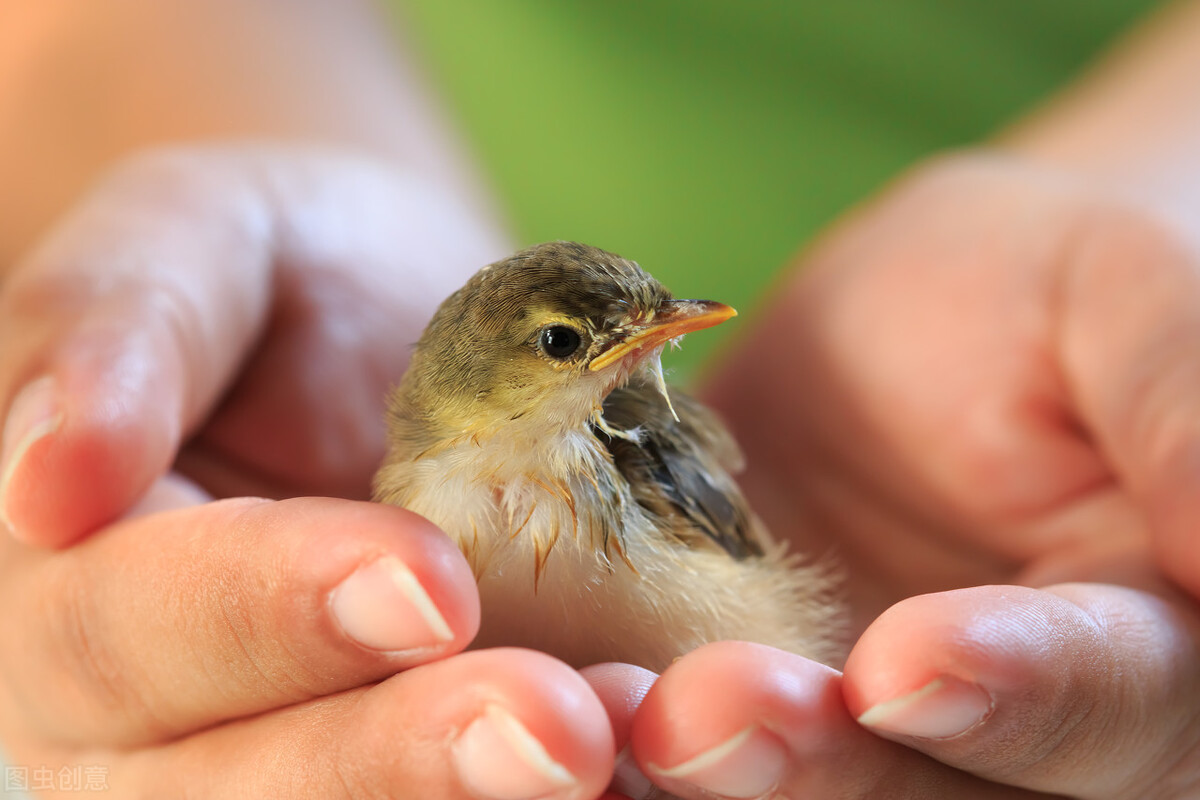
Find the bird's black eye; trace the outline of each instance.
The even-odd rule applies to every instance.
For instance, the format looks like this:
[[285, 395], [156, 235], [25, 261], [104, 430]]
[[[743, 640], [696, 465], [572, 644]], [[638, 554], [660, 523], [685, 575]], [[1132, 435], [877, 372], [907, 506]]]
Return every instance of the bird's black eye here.
[[570, 327], [563, 325], [551, 325], [542, 329], [539, 335], [539, 344], [542, 350], [550, 357], [556, 359], [566, 359], [573, 355], [579, 348], [581, 344], [581, 336], [577, 331]]

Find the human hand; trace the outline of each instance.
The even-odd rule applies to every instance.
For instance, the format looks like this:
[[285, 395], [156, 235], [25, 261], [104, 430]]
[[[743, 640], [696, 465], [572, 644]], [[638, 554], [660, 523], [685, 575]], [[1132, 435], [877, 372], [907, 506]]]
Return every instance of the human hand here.
[[[613, 760], [610, 725], [588, 684], [563, 664], [537, 654], [510, 650], [454, 656], [475, 636], [480, 611], [473, 576], [449, 541], [427, 523], [401, 510], [334, 499], [206, 501], [209, 495], [182, 476], [160, 477], [171, 463], [216, 493], [363, 495], [379, 453], [382, 400], [433, 305], [486, 255], [487, 231], [421, 185], [374, 165], [326, 153], [226, 149], [160, 154], [130, 163], [66, 220], [43, 248], [15, 269], [0, 302], [0, 397], [33, 385], [8, 428], [3, 499], [24, 543], [0, 536], [0, 739], [16, 767], [99, 766], [104, 783], [119, 796], [362, 796], [416, 791], [438, 797], [595, 796], [607, 781]], [[37, 408], [51, 385], [58, 412]], [[67, 545], [56, 553], [30, 545]]]
[[64, 551], [37, 550], [6, 539], [0, 545], [0, 634], [8, 644], [0, 653], [0, 723], [11, 764], [29, 769], [99, 767], [103, 784], [118, 797], [372, 796], [491, 797], [593, 798], [607, 784], [613, 756], [610, 727], [603, 708], [578, 674], [551, 658], [527, 651], [497, 650], [450, 656], [465, 647], [478, 627], [479, 607], [470, 570], [445, 535], [409, 512], [375, 504], [307, 498], [279, 502], [238, 498], [122, 520]]
[[[1200, 443], [1193, 408], [1200, 385], [1194, 354], [1200, 345], [1200, 276], [1194, 255], [1138, 209], [1065, 178], [1004, 157], [964, 156], [928, 164], [843, 222], [816, 248], [713, 380], [708, 396], [727, 418], [748, 456], [747, 493], [774, 533], [793, 538], [801, 552], [820, 554], [832, 544], [847, 568], [847, 592], [862, 632], [841, 676], [782, 654], [725, 644], [682, 658], [651, 690], [633, 725], [634, 750], [641, 765], [685, 798], [699, 785], [742, 798], [764, 788], [735, 781], [754, 772], [779, 781], [783, 794], [837, 797], [1023, 797], [1030, 790], [1086, 798], [1188, 797], [1198, 786], [1200, 675], [1200, 560], [1189, 535], [1200, 520], [1195, 454]], [[701, 770], [692, 759], [750, 729], [750, 747]], [[862, 719], [888, 743], [853, 723]], [[1164, 573], [1193, 594], [1173, 588]]]
[[382, 452], [382, 402], [434, 305], [476, 267], [506, 249], [489, 227], [428, 185], [376, 163], [318, 150], [233, 147], [155, 152], [120, 167], [30, 255], [10, 271], [0, 295], [0, 409], [8, 413], [0, 475], [0, 507], [20, 538], [39, 545], [63, 545], [119, 514], [172, 465], [219, 496], [319, 494], [363, 498]]

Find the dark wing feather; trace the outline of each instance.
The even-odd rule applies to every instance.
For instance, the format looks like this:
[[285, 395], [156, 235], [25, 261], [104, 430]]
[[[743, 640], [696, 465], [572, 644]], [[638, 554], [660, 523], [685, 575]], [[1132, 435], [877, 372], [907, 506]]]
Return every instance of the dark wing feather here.
[[714, 414], [697, 401], [681, 393], [671, 390], [671, 401], [680, 419], [676, 422], [656, 385], [637, 382], [613, 391], [603, 404], [603, 416], [610, 427], [638, 433], [630, 439], [612, 437], [596, 428], [595, 433], [611, 453], [617, 469], [629, 483], [637, 503], [659, 519], [662, 527], [688, 546], [716, 546], [738, 559], [763, 554], [761, 535], [730, 472], [742, 468], [741, 455], [728, 432]]

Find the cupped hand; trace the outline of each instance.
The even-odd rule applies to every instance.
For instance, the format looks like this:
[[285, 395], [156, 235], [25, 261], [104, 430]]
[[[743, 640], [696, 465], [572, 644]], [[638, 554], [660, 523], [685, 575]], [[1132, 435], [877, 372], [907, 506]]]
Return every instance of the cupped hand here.
[[473, 575], [449, 540], [426, 522], [399, 509], [340, 499], [211, 499], [215, 495], [364, 495], [382, 448], [382, 402], [435, 303], [504, 247], [488, 227], [428, 186], [371, 161], [315, 150], [232, 147], [166, 151], [135, 159], [118, 169], [7, 277], [0, 300], [0, 396], [8, 413], [0, 475], [0, 503], [16, 536], [0, 540], [0, 739], [12, 765], [46, 769], [97, 767], [116, 796], [279, 796], [596, 797], [608, 783], [614, 759], [610, 721], [588, 682], [558, 661], [523, 650], [460, 653], [478, 630], [479, 608]]
[[4, 540], [0, 549], [0, 635], [9, 644], [0, 654], [0, 723], [10, 764], [28, 769], [99, 769], [104, 786], [119, 797], [308, 797], [421, 796], [456, 798], [594, 798], [608, 782], [613, 762], [612, 732], [603, 707], [581, 676], [550, 657], [527, 651], [497, 650], [459, 654], [477, 631], [480, 610], [471, 572], [447, 537], [420, 518], [389, 506], [332, 499], [233, 499], [126, 518], [64, 551], [47, 551]]
[[1120, 800], [1194, 797], [1200, 783], [1198, 705], [1200, 701], [1200, 628], [1192, 601], [1106, 584], [1077, 583], [1045, 587], [985, 586], [921, 596], [897, 603], [860, 637], [842, 673], [784, 652], [747, 643], [725, 642], [706, 646], [678, 660], [648, 690], [631, 723], [632, 754], [649, 780], [683, 798], [821, 797], [826, 798], [1014, 799], [1052, 796]]
[[1193, 411], [1200, 393], [1200, 268], [1179, 237], [1140, 208], [1095, 186], [1001, 155], [963, 155], [927, 164], [851, 215], [813, 248], [710, 383], [708, 396], [727, 418], [748, 455], [747, 492], [770, 527], [808, 553], [834, 552], [844, 562], [856, 640], [842, 676], [790, 656], [745, 645], [717, 645], [689, 655], [668, 670], [649, 693], [633, 724], [634, 753], [644, 770], [680, 796], [754, 797], [773, 789], [788, 797], [1024, 797], [1036, 792], [1082, 798], [1186, 797], [1200, 790], [1200, 557], [1192, 533], [1200, 524], [1200, 420]]
[[0, 510], [14, 533], [27, 542], [59, 547], [123, 512], [173, 464], [218, 496], [315, 494], [363, 498], [382, 453], [382, 414], [384, 393], [403, 371], [411, 347], [436, 304], [477, 268], [508, 249], [492, 229], [428, 183], [368, 159], [310, 148], [232, 146], [160, 151], [135, 158], [118, 168], [7, 275], [0, 294], [0, 410], [6, 412], [0, 473]]
[[746, 483], [756, 507], [775, 531], [812, 553], [836, 543], [862, 625], [895, 601], [923, 592], [989, 583], [1038, 583], [1085, 578], [1080, 565], [1152, 549], [1169, 576], [1200, 595], [1200, 556], [1191, 545], [1191, 531], [1200, 520], [1200, 418], [1191, 411], [1200, 393], [1200, 266], [1178, 237], [1136, 208], [1089, 186], [1002, 155], [942, 159], [906, 177], [883, 196], [852, 214], [802, 258], [803, 270], [793, 275], [712, 384], [710, 398], [725, 414], [750, 456]]

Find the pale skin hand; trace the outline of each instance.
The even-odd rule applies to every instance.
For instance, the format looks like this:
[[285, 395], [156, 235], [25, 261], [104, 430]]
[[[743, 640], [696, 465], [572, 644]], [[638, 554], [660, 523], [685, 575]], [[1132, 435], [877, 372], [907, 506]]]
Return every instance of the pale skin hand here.
[[[907, 177], [818, 244], [712, 385], [711, 394], [748, 450], [750, 499], [772, 528], [811, 552], [836, 541], [861, 631], [841, 676], [785, 655], [734, 644], [708, 648], [683, 659], [658, 682], [635, 720], [633, 742], [642, 766], [676, 767], [756, 724], [771, 732], [757, 750], [778, 753], [775, 773], [786, 796], [883, 797], [1025, 797], [1031, 791], [1085, 798], [1184, 797], [1200, 783], [1195, 765], [1200, 736], [1192, 711], [1200, 701], [1200, 609], [1157, 573], [1148, 522], [1157, 502], [1143, 487], [1172, 487], [1193, 432], [1186, 375], [1200, 339], [1200, 273], [1191, 255], [1164, 228], [1038, 167], [987, 155], [936, 162]], [[699, 796], [686, 784], [739, 786], [741, 764], [732, 757], [715, 771], [663, 781], [683, 797]], [[874, 712], [874, 731], [933, 757], [928, 759], [869, 735], [853, 718], [942, 678], [942, 689]], [[688, 690], [722, 684], [722, 702], [688, 703]], [[987, 585], [1026, 584], [1039, 590]]]
[[1194, 104], [1179, 102], [1200, 64], [1200, 3], [1179, 3], [1079, 86], [1001, 138], [1002, 151], [941, 160], [916, 169], [817, 242], [712, 380], [708, 396], [724, 411], [749, 453], [749, 497], [772, 527], [812, 551], [834, 542], [847, 564], [858, 638], [841, 675], [746, 645], [714, 645], [682, 659], [649, 692], [633, 724], [634, 753], [647, 771], [666, 766], [663, 783], [685, 797], [701, 797], [698, 787], [751, 797], [773, 779], [786, 796], [873, 797], [986, 797], [1169, 798], [1194, 796], [1200, 779], [1200, 735], [1193, 712], [1200, 701], [1200, 563], [1193, 534], [1200, 523], [1199, 427], [1194, 411], [1200, 390], [1200, 263], [1197, 258], [1200, 117]]
[[[364, 499], [371, 473], [381, 457], [383, 395], [405, 365], [432, 298], [451, 291], [476, 262], [504, 246], [472, 232], [473, 220], [428, 184], [379, 163], [325, 152], [283, 148], [219, 147], [149, 154], [119, 168], [9, 276], [0, 299], [0, 393], [12, 400], [0, 501], [16, 536], [32, 543], [59, 547], [123, 511], [173, 463], [217, 496], [326, 494]], [[97, 475], [95, 462], [125, 465]]]
[[[0, 719], [10, 763], [21, 765], [99, 765], [115, 797], [398, 796], [402, 787], [421, 786], [440, 798], [480, 797], [512, 784], [512, 775], [552, 797], [593, 797], [607, 784], [614, 746], [604, 710], [580, 675], [548, 657], [525, 651], [485, 651], [444, 659], [468, 643], [479, 617], [469, 571], [441, 533], [401, 510], [331, 500], [255, 501], [246, 499], [160, 513], [115, 525], [62, 553], [34, 551], [6, 541], [0, 554], [0, 602], [23, 611], [27, 622], [6, 614], [2, 633], [22, 647], [3, 659]], [[339, 583], [384, 558], [406, 565], [440, 611], [451, 638], [437, 641], [398, 596], [388, 601], [388, 618], [410, 627], [392, 643], [408, 652], [388, 653], [356, 643], [335, 617]], [[546, 746], [542, 758], [531, 758], [485, 727], [500, 718]], [[221, 593], [213, 592], [213, 576], [221, 576]]]
[[[182, 477], [152, 480], [169, 465], [221, 493], [361, 492], [377, 459], [383, 394], [427, 314], [423, 298], [448, 291], [484, 254], [488, 237], [469, 238], [470, 216], [426, 186], [385, 166], [330, 153], [230, 147], [154, 154], [123, 166], [14, 271], [0, 299], [3, 392], [52, 385], [24, 396], [57, 403], [59, 423], [17, 449], [4, 495], [19, 538], [42, 545], [63, 545], [151, 489], [125, 518], [56, 553], [4, 537], [0, 550], [0, 638], [23, 644], [0, 655], [0, 738], [13, 764], [100, 764], [116, 796], [351, 796], [395, 794], [414, 785], [438, 797], [509, 796], [513, 791], [566, 798], [595, 797], [608, 782], [613, 760], [612, 733], [603, 707], [580, 675], [553, 659], [524, 651], [493, 651], [446, 658], [464, 648], [477, 630], [480, 611], [472, 574], [450, 541], [428, 523], [398, 509], [346, 500], [235, 500], [199, 505], [206, 493]], [[95, 463], [132, 465], [97, 475]], [[19, 409], [12, 419], [46, 419]]]
[[[538, 653], [501, 650], [447, 658], [468, 644], [479, 622], [473, 576], [441, 533], [403, 511], [341, 500], [209, 502], [195, 483], [161, 475], [172, 464], [216, 493], [362, 495], [380, 453], [383, 392], [399, 373], [431, 307], [482, 263], [508, 252], [446, 133], [410, 78], [381, 48], [383, 24], [357, 3], [309, 3], [282, 14], [268, 1], [178, 5], [115, 0], [94, 13], [69, 2], [5, 7], [0, 35], [5, 68], [0, 124], [0, 171], [25, 190], [0, 222], [0, 400], [8, 423], [2, 502], [16, 529], [0, 543], [0, 635], [10, 644], [0, 657], [0, 744], [16, 765], [100, 765], [113, 796], [280, 796], [595, 797], [608, 782], [613, 764], [612, 732], [604, 708], [579, 674]], [[259, 143], [158, 148], [175, 140], [246, 138]]]

